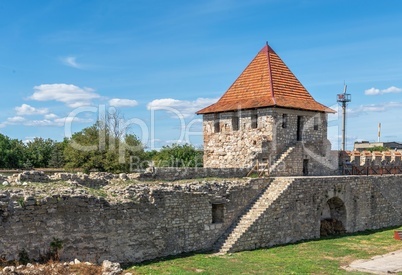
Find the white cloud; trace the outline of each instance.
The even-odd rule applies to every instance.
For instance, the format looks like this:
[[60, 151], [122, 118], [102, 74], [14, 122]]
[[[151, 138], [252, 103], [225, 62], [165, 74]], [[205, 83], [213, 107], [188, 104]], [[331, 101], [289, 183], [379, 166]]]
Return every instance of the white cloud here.
[[219, 99], [215, 98], [199, 98], [194, 101], [190, 101], [180, 100], [169, 98], [163, 99], [157, 99], [147, 104], [147, 110], [165, 110], [173, 115], [173, 117], [180, 118], [184, 118], [193, 116], [197, 111], [205, 107], [214, 103]]
[[171, 144], [186, 144], [186, 141], [184, 140], [166, 140], [165, 143], [170, 145]]
[[68, 107], [76, 108], [81, 106], [90, 105], [92, 100], [95, 99], [100, 98], [100, 95], [96, 94], [93, 89], [89, 88], [81, 88], [71, 84], [42, 84], [34, 87], [35, 92], [28, 98], [37, 101], [50, 101], [52, 100], [65, 103]]
[[56, 123], [61, 126], [65, 126], [63, 125], [68, 122], [85, 123], [89, 123], [94, 122], [93, 119], [87, 118], [69, 117], [65, 117], [63, 118], [58, 118], [54, 120], [55, 122]]
[[398, 108], [402, 108], [402, 102], [386, 102], [388, 103], [372, 104], [366, 105], [362, 105], [356, 108], [351, 109], [347, 109], [347, 113], [352, 115], [353, 116], [357, 116], [364, 113], [371, 112], [384, 112], [391, 109]]
[[56, 114], [51, 113], [49, 114], [45, 114], [43, 119], [33, 120], [28, 120], [25, 118], [21, 116], [16, 116], [8, 118], [5, 122], [0, 123], [0, 128], [4, 128], [8, 125], [14, 125], [35, 126], [33, 127], [39, 126], [51, 126], [60, 127], [64, 126], [66, 122], [83, 123], [93, 123], [94, 121], [95, 120], [89, 118], [69, 117], [65, 117], [61, 118], [56, 115]]
[[402, 91], [402, 89], [394, 86], [392, 86], [390, 87], [382, 90], [375, 88], [374, 87], [369, 89], [365, 90], [365, 95], [380, 95], [390, 93], [401, 93]]
[[72, 121], [75, 123], [89, 123], [94, 121], [91, 119], [86, 119], [74, 117], [62, 117], [64, 118], [46, 119], [46, 118], [42, 120], [33, 120], [24, 122], [23, 125], [28, 126], [54, 126], [59, 127], [64, 126], [67, 121]]
[[15, 112], [16, 110], [17, 115], [21, 116], [24, 115], [32, 115], [45, 114], [49, 112], [48, 109], [44, 108], [42, 108], [38, 109], [27, 104], [23, 104], [19, 107], [15, 107]]
[[43, 117], [46, 119], [54, 119], [59, 117], [57, 115], [53, 113], [48, 113], [50, 114], [47, 114]]
[[21, 116], [13, 116], [15, 117], [8, 118], [7, 121], [13, 123], [17, 123], [25, 121], [25, 118]]
[[82, 68], [82, 65], [77, 63], [76, 58], [77, 57], [72, 56], [69, 56], [61, 58], [61, 61], [66, 65], [74, 68], [78, 68], [78, 69]]
[[25, 140], [24, 138], [23, 143], [28, 144], [26, 143], [33, 142], [36, 137], [34, 136], [32, 137], [25, 137]]
[[53, 120], [44, 119], [42, 120], [33, 120], [27, 121], [23, 124], [26, 126], [62, 126], [60, 125], [56, 125]]
[[133, 107], [138, 105], [138, 102], [136, 100], [124, 99], [114, 98], [108, 101], [110, 106], [119, 107]]

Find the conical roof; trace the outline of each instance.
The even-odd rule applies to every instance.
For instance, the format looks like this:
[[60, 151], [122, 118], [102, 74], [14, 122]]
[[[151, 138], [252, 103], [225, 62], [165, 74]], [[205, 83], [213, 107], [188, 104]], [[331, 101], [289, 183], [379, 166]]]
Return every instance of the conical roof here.
[[267, 107], [279, 107], [306, 110], [312, 111], [334, 113], [335, 111], [319, 103], [315, 100], [271, 47], [267, 44], [256, 56], [221, 98], [215, 103], [197, 112], [197, 114], [203, 114], [248, 109]]

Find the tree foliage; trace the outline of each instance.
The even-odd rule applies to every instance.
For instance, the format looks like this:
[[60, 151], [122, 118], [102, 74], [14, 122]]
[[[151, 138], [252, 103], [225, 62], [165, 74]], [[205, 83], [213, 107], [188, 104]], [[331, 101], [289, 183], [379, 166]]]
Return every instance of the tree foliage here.
[[170, 146], [164, 146], [153, 158], [154, 165], [158, 167], [203, 167], [203, 151], [195, 148], [195, 147], [189, 144], [180, 145], [178, 144], [174, 144]]
[[29, 160], [30, 164], [34, 167], [41, 167], [43, 168], [48, 167], [53, 151], [55, 145], [55, 141], [48, 139], [39, 138], [35, 137], [33, 140], [26, 143], [25, 154], [26, 160]]
[[[0, 134], [0, 168], [7, 169], [17, 169], [22, 168], [26, 169], [37, 168], [58, 167], [59, 168], [63, 166], [60, 162], [63, 157], [58, 150], [64, 144], [50, 139], [36, 138], [25, 143], [17, 139], [12, 139], [4, 135]], [[53, 159], [59, 157], [59, 162], [55, 162]]]
[[55, 142], [53, 148], [51, 156], [49, 160], [48, 166], [54, 168], [63, 168], [65, 164], [64, 150], [68, 143], [68, 139], [66, 138], [61, 142]]
[[127, 134], [127, 129], [120, 129], [121, 115], [117, 112], [107, 115], [105, 121], [99, 121], [93, 125], [73, 134], [71, 138], [66, 138], [60, 142], [39, 137], [25, 143], [17, 139], [12, 139], [0, 133], [0, 168], [7, 169], [17, 169], [45, 168], [49, 167], [56, 168], [64, 168], [68, 170], [82, 169], [86, 172], [93, 171], [111, 172], [115, 173], [126, 172], [130, 172], [134, 170], [147, 168], [149, 159], [153, 161], [155, 166], [164, 167], [202, 167], [203, 152], [190, 144], [165, 146], [159, 151], [154, 150], [145, 152], [144, 147], [138, 137], [132, 134]]
[[116, 131], [110, 131], [109, 125], [102, 122], [101, 121], [74, 134], [68, 142], [64, 150], [65, 164], [66, 169], [81, 168], [86, 172], [93, 170], [117, 173], [130, 171], [131, 158], [135, 157], [141, 160], [145, 159], [144, 147], [136, 136], [131, 134], [123, 134], [116, 136]]
[[23, 142], [15, 139], [11, 139], [3, 134], [0, 134], [0, 167], [9, 169], [22, 167], [25, 160], [24, 152], [25, 150], [25, 146]]
[[381, 152], [385, 151], [389, 151], [390, 149], [386, 147], [382, 146], [375, 146], [371, 148], [366, 149], [371, 152], [377, 151]]

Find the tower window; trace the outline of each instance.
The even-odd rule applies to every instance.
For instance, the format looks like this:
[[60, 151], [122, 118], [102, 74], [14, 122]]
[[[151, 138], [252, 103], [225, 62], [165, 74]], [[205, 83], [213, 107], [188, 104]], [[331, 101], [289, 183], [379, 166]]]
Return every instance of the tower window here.
[[256, 129], [258, 126], [258, 115], [255, 113], [254, 112], [251, 116], [251, 127], [252, 129]]
[[318, 130], [319, 126], [319, 118], [318, 117], [314, 117], [314, 130]]
[[232, 130], [234, 131], [238, 131], [239, 129], [239, 118], [236, 114], [236, 116], [233, 116], [232, 119]]
[[282, 114], [282, 128], [287, 128], [287, 126], [288, 120], [287, 122], [288, 118], [288, 115], [286, 114]]
[[219, 133], [220, 131], [220, 123], [219, 116], [217, 115], [215, 115], [214, 124], [214, 131], [215, 133]]

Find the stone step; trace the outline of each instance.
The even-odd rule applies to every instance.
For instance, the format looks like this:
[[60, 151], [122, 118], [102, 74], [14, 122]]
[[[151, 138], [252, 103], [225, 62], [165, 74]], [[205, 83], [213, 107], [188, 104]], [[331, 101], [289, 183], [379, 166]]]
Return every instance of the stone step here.
[[275, 161], [273, 165], [272, 164], [270, 168], [269, 169], [269, 173], [272, 173], [279, 164], [296, 148], [294, 147], [289, 147], [280, 157], [277, 161]]
[[293, 182], [293, 178], [276, 178], [269, 186], [260, 196], [248, 209], [245, 214], [241, 217], [228, 230], [228, 234], [219, 247], [219, 252], [224, 253], [229, 252], [239, 239], [266, 210], [289, 186]]

